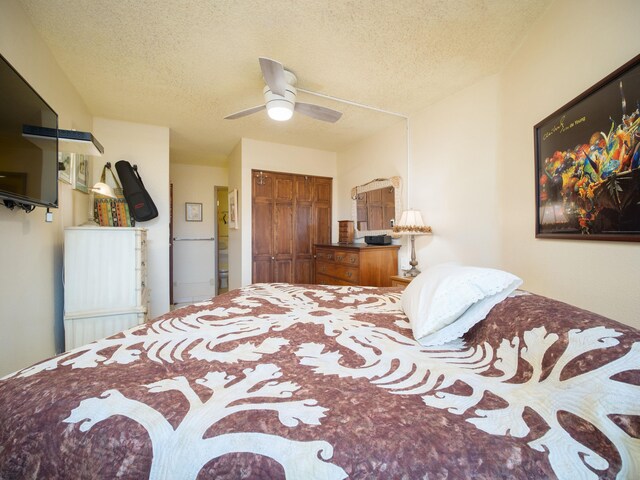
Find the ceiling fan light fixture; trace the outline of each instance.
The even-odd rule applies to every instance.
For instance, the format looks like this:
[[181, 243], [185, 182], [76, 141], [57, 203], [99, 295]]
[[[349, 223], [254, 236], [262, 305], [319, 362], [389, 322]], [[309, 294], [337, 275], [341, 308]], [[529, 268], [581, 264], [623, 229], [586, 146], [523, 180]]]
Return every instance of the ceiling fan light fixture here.
[[285, 70], [281, 63], [261, 56], [259, 60], [261, 70], [266, 84], [263, 89], [263, 93], [265, 101], [264, 105], [260, 105], [248, 108], [224, 117], [226, 119], [232, 120], [244, 117], [266, 109], [269, 117], [273, 120], [283, 122], [291, 119], [294, 111], [317, 120], [334, 123], [342, 116], [341, 112], [323, 106], [296, 101], [297, 91], [295, 87], [297, 80], [296, 76], [291, 71]]
[[278, 100], [272, 100], [266, 104], [268, 116], [272, 119], [276, 121], [286, 121], [292, 118], [294, 107], [293, 103], [283, 99]]

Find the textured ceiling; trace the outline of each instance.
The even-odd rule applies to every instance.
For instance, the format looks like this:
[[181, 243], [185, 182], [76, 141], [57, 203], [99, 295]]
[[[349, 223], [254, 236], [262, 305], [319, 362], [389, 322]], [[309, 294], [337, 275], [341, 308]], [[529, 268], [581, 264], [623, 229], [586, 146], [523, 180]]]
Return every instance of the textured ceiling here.
[[395, 117], [299, 93], [297, 100], [324, 105], [344, 112], [343, 118], [333, 125], [296, 114], [290, 122], [271, 122], [264, 111], [238, 120], [223, 120], [224, 116], [264, 102], [258, 56], [276, 59], [297, 75], [300, 87], [407, 115], [501, 69], [523, 39], [529, 27], [547, 7], [551, 0], [106, 0], [21, 0], [24, 8], [93, 115], [171, 127], [171, 162], [222, 165], [241, 137], [337, 151], [399, 120]]

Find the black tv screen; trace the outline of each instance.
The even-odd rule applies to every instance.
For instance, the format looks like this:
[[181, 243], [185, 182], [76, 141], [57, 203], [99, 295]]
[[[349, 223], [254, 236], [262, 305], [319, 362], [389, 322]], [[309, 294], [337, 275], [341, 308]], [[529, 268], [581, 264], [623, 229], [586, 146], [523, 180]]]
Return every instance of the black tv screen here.
[[57, 132], [58, 118], [56, 113], [0, 54], [0, 199], [24, 206], [35, 206], [58, 207], [58, 144], [56, 134], [52, 137], [34, 137], [23, 135], [24, 127], [29, 126]]

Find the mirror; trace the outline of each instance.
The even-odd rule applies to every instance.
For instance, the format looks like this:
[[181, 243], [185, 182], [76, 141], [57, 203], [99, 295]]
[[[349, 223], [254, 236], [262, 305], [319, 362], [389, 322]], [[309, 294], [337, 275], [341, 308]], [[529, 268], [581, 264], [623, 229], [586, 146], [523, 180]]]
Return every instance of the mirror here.
[[390, 234], [395, 222], [399, 220], [402, 211], [401, 206], [401, 180], [399, 176], [375, 179], [365, 184], [353, 188], [351, 192], [352, 204], [352, 217], [354, 221], [356, 236]]

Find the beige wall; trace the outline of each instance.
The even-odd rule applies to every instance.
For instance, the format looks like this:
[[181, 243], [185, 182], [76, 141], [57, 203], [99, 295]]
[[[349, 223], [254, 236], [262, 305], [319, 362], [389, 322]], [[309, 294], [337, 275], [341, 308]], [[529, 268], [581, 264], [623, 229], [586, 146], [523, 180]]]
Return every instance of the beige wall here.
[[[173, 222], [174, 236], [189, 237], [208, 237], [213, 236], [215, 221], [214, 186], [227, 186], [228, 180], [228, 168], [223, 168], [198, 165], [177, 164], [173, 163], [170, 167], [170, 177], [173, 188], [174, 223]], [[203, 222], [187, 222], [185, 218], [185, 202], [203, 203]]]
[[[44, 221], [45, 209], [39, 208], [28, 214], [21, 211], [11, 211], [0, 205], [0, 263], [2, 271], [0, 277], [0, 376], [31, 364], [62, 350], [63, 342], [62, 318], [63, 312], [62, 262], [63, 227], [72, 225], [82, 210], [73, 206], [74, 198], [87, 196], [71, 190], [68, 184], [59, 183], [59, 208], [53, 211], [54, 220], [51, 224]], [[85, 105], [26, 16], [19, 3], [14, 0], [3, 0], [0, 4], [0, 52], [47, 102], [58, 113], [60, 128], [92, 129], [92, 119]]]
[[[243, 285], [242, 280], [243, 262], [250, 262], [252, 258], [244, 259], [242, 255], [242, 243], [241, 230], [230, 228], [228, 241], [229, 243], [229, 268], [228, 279], [229, 289], [239, 288]], [[230, 192], [234, 189], [240, 190], [242, 183], [242, 141], [240, 141], [231, 153], [228, 159], [229, 164], [228, 191]], [[237, 211], [239, 224], [242, 224], [243, 219], [242, 204], [243, 204], [241, 195], [238, 195], [238, 202]]]
[[493, 75], [464, 90], [433, 105], [423, 112], [411, 118], [412, 132], [412, 162], [409, 180], [411, 187], [409, 205], [422, 211], [425, 222], [433, 227], [433, 236], [416, 237], [419, 268], [448, 261], [456, 261], [467, 264], [482, 266], [495, 266], [500, 264], [501, 242], [499, 227], [499, 195], [496, 172], [498, 168], [497, 153], [497, 136], [499, 101], [499, 78]]
[[594, 0], [562, 0], [554, 3], [534, 26], [501, 76], [501, 126], [498, 138], [499, 152], [498, 170], [502, 216], [501, 236], [504, 242], [504, 266], [522, 277], [527, 289], [583, 307], [640, 328], [640, 296], [637, 291], [640, 275], [640, 243], [534, 239], [534, 203], [533, 126], [638, 54], [640, 43], [640, 3], [636, 0], [617, 0], [611, 3]]
[[105, 162], [111, 162], [115, 173], [115, 163], [121, 159], [136, 165], [145, 185], [159, 212], [159, 216], [147, 222], [140, 222], [135, 225], [147, 229], [147, 242], [148, 276], [150, 292], [150, 316], [154, 317], [169, 311], [169, 137], [169, 128], [100, 118], [94, 118], [94, 134], [104, 146], [105, 154], [93, 163], [94, 178], [97, 178]]
[[[410, 118], [412, 140], [408, 204], [421, 210], [426, 222], [434, 227], [434, 236], [417, 238], [419, 267], [454, 260], [464, 263], [504, 268], [522, 277], [528, 290], [568, 302], [640, 328], [640, 296], [635, 293], [640, 275], [640, 243], [606, 242], [535, 239], [533, 125], [574, 98], [637, 54], [640, 37], [637, 21], [640, 16], [640, 1], [619, 0], [610, 5], [598, 1], [557, 0], [545, 13], [529, 33], [504, 70], [434, 104]], [[399, 143], [399, 133], [389, 129], [344, 152], [339, 152], [340, 212], [346, 214], [345, 191], [357, 178], [377, 176], [388, 154], [378, 146], [386, 142]], [[578, 34], [570, 25], [579, 25], [579, 32], [599, 32], [593, 35]], [[401, 250], [401, 261], [406, 262], [407, 246]], [[388, 167], [399, 169], [399, 163], [395, 162]]]
[[[330, 177], [335, 178], [337, 171], [336, 161], [337, 157], [336, 153], [332, 152], [273, 143], [243, 138], [241, 152], [239, 178], [237, 166], [238, 160], [234, 158], [233, 165], [230, 169], [230, 180], [229, 189], [238, 188], [240, 230], [235, 232], [231, 229], [230, 236], [230, 245], [240, 239], [242, 263], [240, 267], [240, 284], [237, 283], [237, 267], [230, 254], [230, 284], [231, 288], [251, 283], [252, 276], [251, 261], [251, 237], [252, 233], [251, 216], [251, 170], [255, 169]], [[332, 229], [334, 238], [337, 239], [336, 208], [332, 210]], [[337, 195], [335, 181], [333, 187], [333, 205], [336, 205]], [[233, 249], [234, 259], [238, 252]]]
[[[434, 235], [417, 237], [416, 246], [419, 268], [447, 261], [457, 261], [469, 264], [486, 266], [500, 264], [500, 239], [496, 172], [497, 166], [497, 133], [499, 101], [499, 79], [495, 75], [437, 103], [409, 119], [410, 158], [406, 153], [406, 125], [404, 121], [338, 154], [339, 211], [342, 218], [351, 218], [350, 188], [378, 177], [401, 176], [403, 181], [403, 209], [412, 208], [420, 210], [426, 223], [434, 227]], [[403, 239], [399, 257], [400, 267], [407, 269], [410, 255], [408, 239]]]
[[[173, 188], [173, 237], [178, 238], [215, 238], [216, 211], [214, 197], [214, 187], [228, 185], [228, 170], [224, 168], [181, 164], [170, 165], [170, 177]], [[207, 241], [178, 241], [174, 245], [173, 283], [174, 291], [174, 301], [178, 303], [201, 300], [212, 297], [215, 290], [216, 272], [215, 243]], [[185, 214], [185, 202], [202, 204], [203, 222], [187, 222]], [[203, 262], [202, 258], [210, 258], [211, 262]]]
[[400, 118], [398, 123], [379, 134], [353, 145], [337, 154], [337, 206], [336, 210], [338, 220], [352, 220], [351, 188], [366, 183], [376, 178], [389, 178], [395, 176], [400, 176], [403, 182], [402, 189], [403, 206], [406, 205], [407, 135], [406, 121]]

